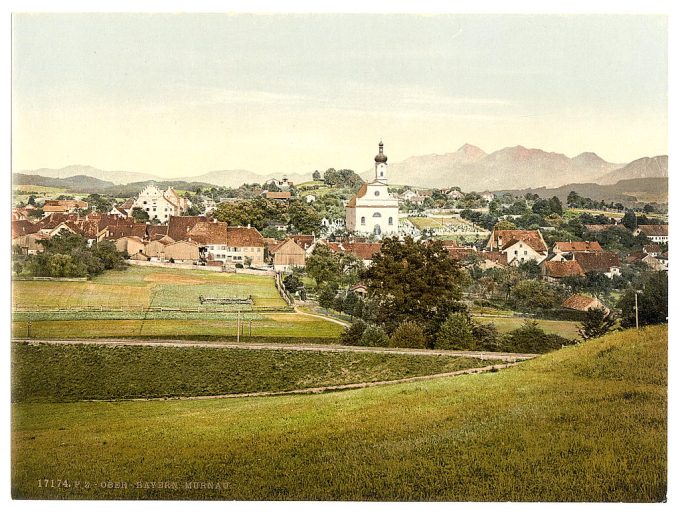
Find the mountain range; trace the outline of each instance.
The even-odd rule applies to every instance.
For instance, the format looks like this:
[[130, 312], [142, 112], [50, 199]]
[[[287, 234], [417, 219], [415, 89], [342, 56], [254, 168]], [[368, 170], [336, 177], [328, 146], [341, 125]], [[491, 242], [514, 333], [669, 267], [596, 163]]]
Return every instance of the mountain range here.
[[[401, 162], [389, 163], [389, 179], [392, 184], [412, 185], [419, 187], [445, 187], [458, 186], [464, 191], [498, 190], [532, 188], [554, 188], [573, 183], [615, 184], [620, 180], [630, 179], [668, 177], [668, 156], [643, 157], [630, 163], [609, 163], [593, 152], [585, 152], [571, 158], [563, 154], [519, 146], [509, 147], [489, 153], [471, 144], [464, 144], [456, 152], [409, 157]], [[24, 170], [22, 174], [62, 179], [77, 176], [91, 177], [117, 185], [150, 181], [170, 181], [151, 174], [123, 171], [105, 171], [90, 166], [73, 165], [58, 169]], [[262, 174], [246, 170], [215, 170], [199, 175], [182, 177], [169, 180], [211, 184], [229, 187], [237, 187], [244, 183], [260, 183], [272, 177], [282, 178], [280, 173]], [[312, 172], [305, 174], [287, 174], [288, 179], [296, 183], [310, 181]], [[361, 175], [370, 181], [374, 171], [370, 169]]]
[[[553, 188], [572, 183], [614, 184], [623, 179], [668, 177], [667, 156], [648, 157], [639, 159], [628, 164], [609, 163], [593, 152], [585, 152], [571, 158], [563, 154], [520, 146], [508, 147], [488, 154], [478, 147], [466, 143], [455, 152], [410, 157], [403, 161], [389, 164], [389, 179], [391, 183], [430, 187], [460, 186], [463, 191], [497, 190], [546, 187]], [[372, 169], [362, 175], [369, 179], [372, 175]]]

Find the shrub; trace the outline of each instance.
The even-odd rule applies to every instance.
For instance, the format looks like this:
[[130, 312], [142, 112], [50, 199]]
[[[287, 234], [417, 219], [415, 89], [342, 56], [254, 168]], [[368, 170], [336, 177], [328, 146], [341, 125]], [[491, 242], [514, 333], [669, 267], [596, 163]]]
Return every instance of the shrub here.
[[576, 344], [576, 341], [565, 338], [555, 334], [549, 334], [539, 327], [536, 321], [527, 319], [522, 326], [510, 332], [503, 338], [502, 349], [507, 352], [528, 353], [543, 353], [562, 348], [563, 346]]
[[340, 340], [343, 345], [360, 345], [360, 341], [368, 325], [362, 320], [356, 320], [352, 325], [348, 327], [341, 333]]
[[500, 346], [500, 340], [498, 331], [496, 327], [493, 323], [485, 324], [478, 324], [474, 323], [472, 329], [472, 333], [474, 340], [479, 348], [490, 351], [499, 350]]
[[425, 348], [427, 343], [427, 339], [423, 328], [415, 322], [407, 321], [400, 324], [391, 336], [389, 344], [392, 347]]
[[603, 308], [592, 308], [587, 311], [587, 317], [581, 325], [578, 331], [582, 338], [585, 340], [602, 336], [611, 330], [616, 321], [613, 315]]
[[466, 350], [475, 348], [475, 342], [472, 331], [473, 326], [467, 314], [465, 313], [452, 313], [445, 321], [437, 333], [436, 338], [436, 348], [447, 349], [455, 349]]
[[359, 342], [359, 344], [363, 346], [376, 347], [384, 347], [388, 346], [389, 342], [389, 338], [385, 332], [381, 327], [377, 326], [368, 326], [363, 333]]

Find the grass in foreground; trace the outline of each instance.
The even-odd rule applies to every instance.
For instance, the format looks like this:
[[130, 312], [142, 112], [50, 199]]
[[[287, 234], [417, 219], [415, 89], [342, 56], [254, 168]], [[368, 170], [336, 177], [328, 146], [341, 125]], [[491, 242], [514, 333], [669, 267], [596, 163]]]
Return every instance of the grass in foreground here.
[[[563, 337], [571, 339], [581, 339], [578, 330], [580, 323], [574, 321], [550, 320], [536, 319], [539, 325], [545, 332], [557, 334]], [[501, 334], [507, 333], [522, 326], [526, 318], [518, 317], [495, 317], [491, 316], [477, 317], [473, 316], [474, 321], [481, 324], [493, 323]]]
[[[452, 500], [465, 501], [661, 501], [666, 497], [667, 365], [667, 327], [652, 327], [639, 332], [627, 331], [551, 353], [498, 373], [452, 378], [312, 396], [194, 401], [91, 403], [22, 403], [13, 405], [12, 493], [15, 498], [234, 499]], [[39, 486], [40, 478], [69, 480], [69, 488]], [[150, 481], [169, 481], [168, 489], [151, 488]], [[106, 481], [127, 482], [127, 488], [108, 488]]]
[[[45, 320], [31, 321], [30, 338], [61, 339], [86, 338], [154, 338], [165, 337], [170, 338], [205, 337], [216, 338], [223, 337], [235, 340], [237, 329], [237, 324], [233, 313], [217, 319], [211, 315], [195, 320], [180, 313], [181, 319], [113, 320]], [[241, 335], [254, 339], [289, 338], [337, 339], [344, 328], [340, 325], [315, 317], [294, 313], [243, 315], [241, 322]], [[13, 321], [12, 332], [14, 338], [26, 338], [28, 334], [28, 321]]]
[[501, 362], [449, 356], [339, 353], [296, 351], [229, 349], [189, 347], [153, 347], [34, 344], [13, 344], [13, 402], [64, 401], [199, 396], [289, 390], [313, 387], [380, 381], [435, 374], [486, 366]]

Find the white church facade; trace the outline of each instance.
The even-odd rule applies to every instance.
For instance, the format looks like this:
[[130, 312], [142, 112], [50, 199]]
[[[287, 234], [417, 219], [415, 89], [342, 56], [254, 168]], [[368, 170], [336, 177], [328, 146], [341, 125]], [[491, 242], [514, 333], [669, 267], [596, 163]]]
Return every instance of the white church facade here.
[[361, 235], [374, 235], [378, 237], [397, 235], [399, 231], [399, 219], [398, 215], [399, 209], [398, 200], [388, 193], [387, 157], [383, 152], [383, 145], [382, 140], [379, 144], [379, 152], [375, 157], [375, 177], [371, 182], [363, 184], [357, 193], [346, 205], [346, 227], [348, 231]]

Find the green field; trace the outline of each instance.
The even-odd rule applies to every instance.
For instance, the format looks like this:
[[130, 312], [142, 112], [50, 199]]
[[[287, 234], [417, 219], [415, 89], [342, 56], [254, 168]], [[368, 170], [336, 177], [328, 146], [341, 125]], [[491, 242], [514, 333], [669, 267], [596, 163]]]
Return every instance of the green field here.
[[[581, 323], [573, 321], [551, 320], [536, 319], [540, 328], [542, 328], [545, 332], [557, 334], [563, 337], [573, 339], [580, 338], [578, 331]], [[493, 323], [501, 334], [509, 332], [522, 326], [527, 319], [522, 317], [499, 317], [489, 316], [479, 317], [473, 316], [474, 321], [481, 324], [486, 324]]]
[[276, 392], [312, 387], [380, 381], [435, 374], [492, 365], [500, 362], [453, 356], [402, 355], [372, 353], [232, 349], [228, 348], [120, 346], [33, 344], [13, 344], [12, 366], [13, 374], [13, 402], [69, 402], [92, 399], [119, 399], [200, 396], [262, 392]]
[[109, 271], [86, 282], [72, 282], [14, 281], [13, 286], [13, 304], [22, 309], [92, 306], [115, 308], [123, 306], [132, 309], [146, 309], [149, 305], [179, 308], [194, 308], [200, 306], [199, 297], [253, 297], [254, 306], [279, 307], [287, 306], [275, 289], [273, 277], [233, 273], [172, 269], [157, 267], [139, 267], [131, 266], [121, 271]]
[[[186, 319], [185, 314], [179, 314], [183, 319], [175, 320], [127, 320], [44, 320], [31, 322], [30, 338], [61, 339], [88, 338], [207, 338], [214, 339], [224, 337], [231, 340], [235, 339], [237, 328], [236, 320], [233, 314], [227, 314], [223, 319]], [[249, 341], [261, 339], [268, 340], [273, 338], [324, 339], [337, 339], [343, 328], [342, 326], [319, 318], [295, 313], [270, 313], [265, 315], [259, 314], [242, 315], [241, 334]], [[14, 321], [12, 325], [13, 338], [28, 338], [28, 322], [24, 321], [20, 322]]]
[[657, 502], [666, 499], [667, 433], [667, 327], [661, 326], [618, 333], [553, 352], [499, 373], [456, 377], [310, 396], [144, 402], [15, 403], [12, 407], [12, 494], [14, 498], [229, 499], [532, 501], [562, 501]]

